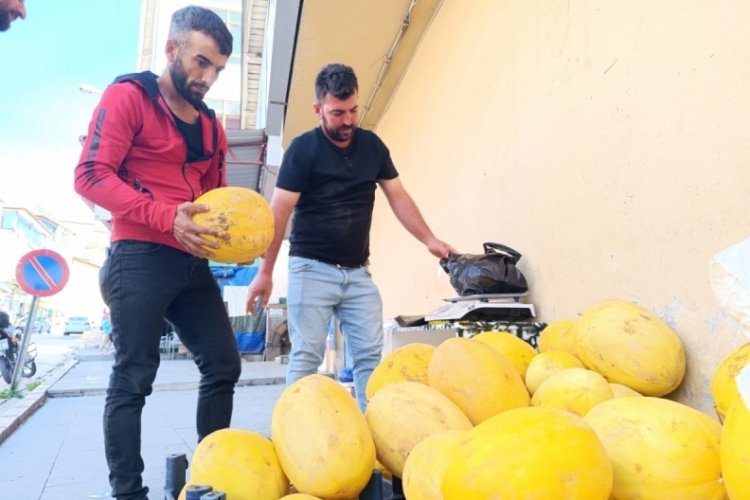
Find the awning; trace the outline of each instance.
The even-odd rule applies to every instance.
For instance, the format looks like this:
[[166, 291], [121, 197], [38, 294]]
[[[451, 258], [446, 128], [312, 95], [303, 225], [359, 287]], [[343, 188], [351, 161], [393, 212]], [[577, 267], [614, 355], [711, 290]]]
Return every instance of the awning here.
[[246, 129], [244, 130], [227, 130], [227, 137], [229, 150], [226, 160], [227, 181], [228, 185], [250, 188], [259, 192], [265, 163], [265, 155], [267, 138], [264, 129]]

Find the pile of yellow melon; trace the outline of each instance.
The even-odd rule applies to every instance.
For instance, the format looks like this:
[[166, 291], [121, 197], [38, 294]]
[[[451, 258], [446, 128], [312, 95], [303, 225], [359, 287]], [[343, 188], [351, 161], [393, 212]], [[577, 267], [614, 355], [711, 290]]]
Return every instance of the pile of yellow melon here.
[[589, 308], [576, 320], [552, 321], [539, 336], [539, 350], [508, 332], [483, 332], [470, 338], [454, 337], [436, 346], [417, 343], [404, 346], [386, 356], [372, 374], [367, 388], [368, 408], [362, 415], [350, 394], [334, 380], [318, 375], [307, 376], [285, 389], [273, 409], [271, 439], [247, 431], [225, 430], [210, 435], [197, 447], [192, 460], [189, 484], [210, 484], [233, 500], [320, 499], [357, 499], [376, 467], [400, 478], [407, 500], [558, 499], [750, 500], [750, 413], [734, 379], [750, 361], [750, 343], [731, 353], [716, 370], [711, 387], [721, 421], [666, 397], [679, 386], [685, 376], [685, 355], [681, 339], [668, 325], [639, 305], [612, 299]]

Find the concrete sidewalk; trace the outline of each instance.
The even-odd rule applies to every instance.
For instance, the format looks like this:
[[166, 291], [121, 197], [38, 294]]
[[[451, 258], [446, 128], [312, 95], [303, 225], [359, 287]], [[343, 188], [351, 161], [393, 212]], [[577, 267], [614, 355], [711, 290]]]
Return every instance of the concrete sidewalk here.
[[[50, 397], [105, 395], [109, 377], [112, 360], [99, 360], [81, 361], [47, 391]], [[177, 360], [162, 360], [153, 387], [154, 392], [193, 389], [197, 389], [200, 377], [197, 367], [191, 359], [179, 359]], [[285, 380], [286, 365], [281, 365], [274, 362], [254, 362], [242, 361], [242, 372], [237, 386], [242, 387], [252, 385], [266, 385], [283, 384]]]
[[[81, 359], [69, 361], [50, 374], [41, 385], [21, 399], [7, 402], [0, 407], [0, 468], [3, 472], [0, 496], [20, 500], [78, 500], [90, 498], [107, 498], [108, 484], [101, 427], [104, 397], [112, 361], [109, 357], [88, 356], [81, 352]], [[189, 461], [196, 443], [195, 414], [199, 373], [192, 359], [162, 359], [154, 386], [154, 393], [147, 398], [143, 414], [142, 449], [145, 464], [144, 481], [151, 488], [150, 499], [163, 499], [166, 456], [175, 453], [185, 453]], [[254, 431], [269, 436], [273, 406], [284, 388], [286, 366], [270, 361], [243, 361], [241, 378], [236, 391], [232, 427]]]

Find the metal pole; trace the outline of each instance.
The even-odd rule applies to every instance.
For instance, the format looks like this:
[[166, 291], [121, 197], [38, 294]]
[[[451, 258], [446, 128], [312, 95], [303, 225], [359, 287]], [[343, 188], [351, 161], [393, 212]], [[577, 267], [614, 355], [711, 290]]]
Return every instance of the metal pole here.
[[21, 344], [18, 348], [15, 364], [11, 381], [11, 391], [15, 391], [19, 379], [22, 371], [25, 360], [28, 342], [32, 332], [32, 327], [35, 317], [39, 298], [35, 295], [33, 297], [31, 306]]

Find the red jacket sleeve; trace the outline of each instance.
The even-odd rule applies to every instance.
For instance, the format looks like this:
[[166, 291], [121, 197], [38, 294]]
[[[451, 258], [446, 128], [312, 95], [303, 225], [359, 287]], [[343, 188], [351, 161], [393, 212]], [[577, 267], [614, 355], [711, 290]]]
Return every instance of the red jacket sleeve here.
[[129, 83], [121, 83], [109, 86], [104, 92], [91, 120], [79, 162], [75, 169], [75, 190], [79, 195], [117, 215], [126, 214], [130, 218], [165, 233], [171, 233], [176, 211], [176, 206], [152, 200], [149, 196], [136, 190], [118, 177], [117, 171], [131, 148], [134, 138], [143, 123], [143, 97], [139, 86]]

